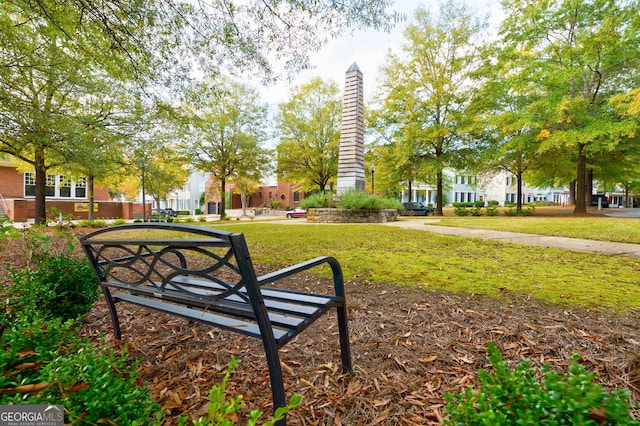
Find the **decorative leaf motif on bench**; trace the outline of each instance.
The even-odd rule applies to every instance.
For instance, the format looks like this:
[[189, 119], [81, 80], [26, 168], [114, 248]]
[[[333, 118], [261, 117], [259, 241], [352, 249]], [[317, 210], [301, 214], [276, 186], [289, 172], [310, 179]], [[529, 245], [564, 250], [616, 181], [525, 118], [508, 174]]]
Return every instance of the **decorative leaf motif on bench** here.
[[[109, 243], [94, 247], [95, 256], [101, 267], [102, 279], [131, 286], [151, 287], [161, 291], [188, 293], [198, 298], [212, 302], [233, 296], [236, 301], [239, 297], [243, 303], [249, 303], [249, 298], [243, 289], [245, 285], [237, 265], [232, 263], [235, 259], [233, 251], [230, 247], [185, 247], [169, 245], [160, 246], [148, 244], [135, 244]], [[221, 249], [221, 253], [215, 251], [214, 248]]]

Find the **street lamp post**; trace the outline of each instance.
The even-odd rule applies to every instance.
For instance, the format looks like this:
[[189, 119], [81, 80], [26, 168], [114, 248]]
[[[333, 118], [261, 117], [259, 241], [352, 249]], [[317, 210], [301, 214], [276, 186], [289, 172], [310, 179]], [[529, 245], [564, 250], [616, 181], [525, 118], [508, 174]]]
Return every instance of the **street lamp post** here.
[[374, 187], [374, 177], [375, 167], [376, 166], [372, 165], [370, 167], [371, 176], [371, 180], [372, 188], [371, 192], [372, 196], [375, 192]]

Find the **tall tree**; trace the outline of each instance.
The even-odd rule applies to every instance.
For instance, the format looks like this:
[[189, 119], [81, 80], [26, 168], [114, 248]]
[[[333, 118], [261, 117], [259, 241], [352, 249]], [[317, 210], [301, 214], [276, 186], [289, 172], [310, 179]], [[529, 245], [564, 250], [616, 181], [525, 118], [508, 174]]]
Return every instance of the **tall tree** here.
[[409, 25], [405, 31], [405, 42], [402, 47], [402, 55], [390, 54], [384, 67], [382, 89], [384, 97], [381, 109], [388, 123], [394, 125], [399, 131], [396, 142], [402, 145], [403, 158], [418, 160], [417, 166], [422, 174], [436, 176], [436, 214], [443, 215], [444, 168], [459, 165], [464, 153], [468, 151], [468, 145], [465, 140], [465, 113], [473, 88], [470, 82], [470, 74], [477, 66], [476, 46], [483, 26], [467, 7], [448, 2], [442, 6], [437, 15], [424, 9], [417, 9], [415, 16], [415, 24]]
[[[182, 110], [189, 135], [182, 147], [183, 152], [195, 168], [212, 174], [220, 186], [220, 195], [224, 201], [227, 183], [244, 178], [259, 180], [263, 172], [271, 166], [269, 152], [262, 145], [266, 138], [265, 132], [267, 113], [266, 105], [260, 103], [258, 93], [248, 86], [226, 79], [221, 78], [216, 80], [208, 80], [188, 90]], [[225, 204], [223, 200], [220, 211], [221, 218], [225, 216]]]
[[539, 100], [540, 96], [531, 77], [514, 72], [514, 66], [507, 51], [488, 46], [483, 50], [486, 54], [485, 63], [477, 73], [479, 89], [475, 93], [468, 112], [472, 118], [473, 137], [478, 140], [480, 149], [471, 168], [477, 173], [493, 177], [496, 171], [505, 171], [516, 177], [516, 212], [522, 212], [524, 175], [535, 166], [537, 159], [535, 155], [539, 144], [538, 137], [541, 127], [540, 112], [529, 108], [532, 103]]
[[2, 62], [0, 69], [0, 152], [8, 154], [28, 164], [34, 169], [36, 177], [35, 204], [35, 222], [40, 224], [45, 222], [45, 193], [46, 177], [49, 172], [70, 162], [68, 154], [86, 142], [87, 132], [91, 127], [107, 119], [111, 111], [111, 93], [122, 87], [108, 80], [98, 70], [97, 63], [89, 63], [73, 47], [58, 27], [40, 18], [22, 14], [14, 8], [14, 2], [2, 2], [0, 6], [0, 55]]
[[620, 1], [598, 0], [583, 1], [567, 0], [535, 0], [524, 2], [517, 0], [506, 0], [502, 3], [507, 15], [501, 30], [505, 46], [513, 55], [514, 71], [537, 81], [536, 91], [543, 95], [530, 105], [531, 109], [541, 110], [549, 112], [539, 132], [539, 153], [562, 150], [575, 158], [575, 178], [576, 184], [575, 213], [586, 213], [588, 173], [601, 153], [614, 153], [626, 139], [620, 137], [620, 126], [606, 100], [614, 94], [636, 86], [640, 61], [640, 32], [638, 26], [639, 1]]
[[342, 108], [339, 87], [333, 82], [324, 82], [318, 77], [306, 84], [293, 90], [288, 101], [280, 105], [279, 125], [280, 141], [277, 150], [277, 171], [280, 179], [303, 184], [304, 189], [309, 191], [314, 190], [324, 191], [333, 185], [337, 179], [341, 115]]

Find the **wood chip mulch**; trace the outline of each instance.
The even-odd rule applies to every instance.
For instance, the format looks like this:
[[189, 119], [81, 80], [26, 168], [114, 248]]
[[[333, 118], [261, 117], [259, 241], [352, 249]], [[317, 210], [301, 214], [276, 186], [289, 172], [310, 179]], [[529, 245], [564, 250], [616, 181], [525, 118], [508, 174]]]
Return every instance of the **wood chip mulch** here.
[[[353, 359], [358, 372], [345, 376], [340, 373], [338, 334], [334, 315], [325, 316], [280, 351], [287, 394], [303, 395], [303, 403], [288, 416], [288, 425], [423, 425], [441, 424], [445, 415], [443, 393], [449, 391], [460, 391], [476, 384], [476, 374], [479, 369], [490, 369], [486, 355], [486, 343], [492, 341], [499, 345], [506, 359], [514, 366], [524, 357], [538, 365], [548, 363], [565, 372], [573, 353], [578, 353], [588, 370], [596, 374], [598, 382], [610, 388], [625, 388], [630, 390], [634, 416], [640, 419], [640, 311], [619, 315], [543, 304], [521, 296], [506, 294], [503, 300], [364, 282], [350, 282], [346, 285], [349, 307], [349, 322]], [[271, 416], [271, 398], [266, 361], [259, 341], [124, 304], [122, 310], [123, 344], [128, 345], [133, 356], [143, 358], [142, 376], [150, 385], [155, 400], [169, 410], [168, 424], [176, 424], [179, 415], [195, 418], [206, 414], [209, 390], [220, 381], [232, 355], [242, 361], [232, 376], [228, 395], [243, 394], [247, 409], [261, 409]], [[85, 333], [97, 338], [102, 335], [109, 344], [115, 344], [106, 305], [101, 300], [85, 318]], [[332, 283], [317, 276], [286, 280], [285, 287], [323, 293], [332, 291]]]

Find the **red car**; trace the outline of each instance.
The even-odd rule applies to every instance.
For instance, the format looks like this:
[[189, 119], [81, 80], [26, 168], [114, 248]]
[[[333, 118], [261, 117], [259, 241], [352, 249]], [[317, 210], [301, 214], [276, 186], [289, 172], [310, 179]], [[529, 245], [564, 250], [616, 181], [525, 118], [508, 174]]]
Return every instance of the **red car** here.
[[299, 208], [295, 208], [292, 210], [287, 212], [286, 215], [287, 218], [302, 218], [306, 216], [307, 212], [306, 210]]

